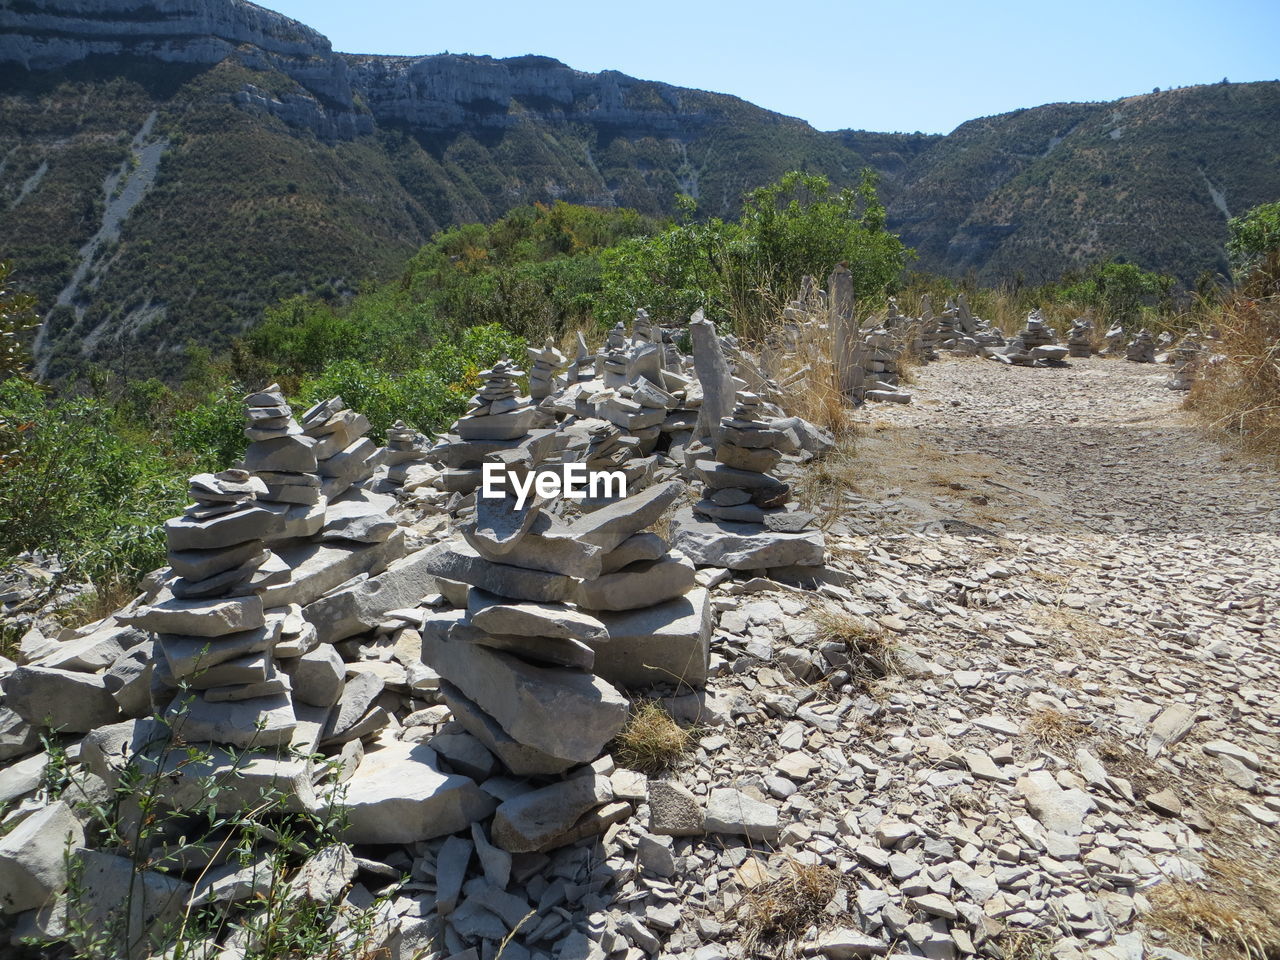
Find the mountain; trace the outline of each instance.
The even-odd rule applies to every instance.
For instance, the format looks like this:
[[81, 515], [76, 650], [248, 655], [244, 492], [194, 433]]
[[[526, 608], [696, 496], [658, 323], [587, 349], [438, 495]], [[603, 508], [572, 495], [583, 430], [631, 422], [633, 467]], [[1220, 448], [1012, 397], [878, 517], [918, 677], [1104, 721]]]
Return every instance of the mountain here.
[[1220, 263], [1226, 215], [1280, 196], [1280, 83], [1191, 88], [1104, 104], [1057, 104], [969, 122], [947, 136], [817, 131], [802, 121], [772, 113], [734, 97], [635, 79], [616, 72], [582, 73], [550, 58], [443, 55], [408, 58], [340, 54], [316, 30], [242, 0], [9, 0], [0, 17], [0, 256], [11, 257], [48, 314], [36, 346], [41, 373], [57, 378], [88, 358], [120, 367], [171, 372], [188, 341], [218, 346], [261, 316], [262, 307], [294, 292], [339, 294], [394, 275], [408, 254], [443, 226], [497, 217], [518, 204], [564, 200], [671, 213], [677, 191], [694, 195], [706, 215], [733, 216], [743, 192], [799, 167], [851, 184], [865, 165], [880, 171], [891, 222], [919, 252], [923, 268], [996, 280], [1020, 273], [1030, 282], [1116, 252], [1188, 280]]

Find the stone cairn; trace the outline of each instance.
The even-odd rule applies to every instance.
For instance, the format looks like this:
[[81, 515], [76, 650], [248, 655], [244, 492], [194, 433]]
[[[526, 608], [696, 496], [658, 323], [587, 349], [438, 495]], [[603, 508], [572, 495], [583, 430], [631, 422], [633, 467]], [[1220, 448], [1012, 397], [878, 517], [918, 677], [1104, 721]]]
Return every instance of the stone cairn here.
[[269, 533], [269, 539], [288, 539], [311, 536], [323, 527], [327, 498], [318, 470], [315, 438], [305, 435], [278, 385], [274, 384], [245, 397], [246, 436], [250, 441], [244, 457], [244, 467], [264, 482], [266, 490], [257, 500], [274, 511], [280, 520]]
[[871, 401], [909, 403], [911, 399], [910, 393], [899, 389], [901, 346], [893, 334], [883, 326], [878, 326], [866, 332], [862, 339], [855, 357], [863, 370], [862, 382], [853, 394], [856, 401]]
[[484, 382], [479, 392], [473, 397], [465, 414], [454, 423], [451, 429], [429, 453], [430, 459], [445, 466], [442, 482], [446, 492], [468, 495], [481, 484], [483, 463], [490, 457], [507, 457], [531, 467], [545, 459], [554, 443], [555, 429], [532, 429], [536, 414], [529, 397], [520, 397], [516, 380], [525, 374], [504, 358], [491, 369], [480, 374]]
[[1122, 324], [1117, 323], [1110, 328], [1105, 335], [1103, 353], [1110, 356], [1118, 355], [1124, 349], [1126, 340], [1126, 334]]
[[1067, 341], [1068, 355], [1073, 358], [1088, 358], [1092, 356], [1093, 350], [1092, 342], [1093, 332], [1093, 323], [1086, 317], [1079, 317], [1072, 322]]
[[[267, 547], [264, 535], [277, 522], [278, 513], [265, 509], [257, 500], [269, 489], [262, 479], [240, 469], [191, 477], [189, 492], [195, 503], [166, 524], [169, 570], [160, 594], [126, 621], [158, 635], [155, 675], [163, 692], [157, 696], [168, 701], [167, 719], [175, 738], [236, 748], [287, 748], [298, 726], [290, 695], [290, 682], [279, 668], [272, 650], [280, 639], [287, 619], [300, 619], [292, 625], [297, 635], [303, 633], [300, 618], [290, 618], [288, 610], [268, 613], [261, 594], [268, 587], [289, 580], [290, 572]], [[185, 686], [190, 694], [179, 696], [179, 688]]]
[[1128, 344], [1126, 350], [1126, 360], [1138, 363], [1154, 363], [1156, 346], [1154, 339], [1148, 330], [1144, 328]]
[[387, 443], [381, 462], [386, 468], [386, 472], [381, 479], [382, 485], [391, 490], [397, 490], [403, 487], [412, 468], [427, 464], [427, 440], [420, 432], [409, 427], [401, 420], [397, 421], [387, 432]]
[[703, 497], [695, 506], [677, 511], [671, 522], [673, 545], [700, 566], [717, 566], [738, 570], [756, 570], [777, 567], [816, 567], [826, 558], [823, 534], [813, 527], [815, 515], [785, 508], [792, 496], [792, 486], [770, 474], [782, 459], [782, 449], [789, 444], [783, 431], [761, 418], [759, 397], [744, 393], [739, 396], [732, 413], [721, 420], [713, 460], [698, 459], [693, 470], [703, 484]]
[[381, 453], [372, 440], [365, 436], [372, 427], [365, 416], [347, 408], [341, 397], [337, 396], [314, 405], [302, 414], [301, 423], [306, 435], [315, 441], [314, 451], [317, 461], [317, 472], [321, 478], [323, 494], [330, 500], [336, 499], [353, 486], [370, 479], [381, 462]]
[[1173, 371], [1165, 384], [1171, 389], [1183, 391], [1190, 390], [1195, 381], [1199, 364], [1205, 353], [1204, 346], [1196, 334], [1192, 333], [1186, 335], [1173, 350], [1171, 356]]
[[454, 607], [426, 613], [421, 626], [423, 660], [440, 673], [440, 693], [455, 719], [426, 744], [456, 754], [458, 735], [474, 740], [516, 776], [548, 778], [544, 786], [481, 811], [475, 820], [494, 812], [491, 841], [511, 854], [544, 851], [600, 831], [630, 814], [630, 805], [615, 803], [608, 777], [590, 766], [624, 725], [629, 707], [618, 687], [674, 682], [701, 688], [708, 674], [710, 613], [707, 591], [696, 587], [693, 564], [672, 552], [660, 535], [644, 532], [683, 494], [683, 483], [672, 480], [568, 522], [536, 503], [517, 509], [512, 498], [478, 500], [476, 516], [460, 528], [465, 542], [451, 541], [426, 549], [424, 567], [442, 583]]
[[995, 358], [1010, 364], [1038, 367], [1055, 366], [1065, 366], [1068, 353], [1068, 347], [1057, 344], [1056, 336], [1051, 328], [1045, 322], [1039, 310], [1034, 310], [1028, 315], [1024, 328], [1002, 353], [993, 354]]
[[557, 376], [568, 364], [568, 359], [554, 344], [551, 338], [547, 338], [542, 348], [528, 347], [527, 350], [531, 365], [529, 378], [531, 399], [539, 403], [556, 391], [561, 384], [557, 384]]

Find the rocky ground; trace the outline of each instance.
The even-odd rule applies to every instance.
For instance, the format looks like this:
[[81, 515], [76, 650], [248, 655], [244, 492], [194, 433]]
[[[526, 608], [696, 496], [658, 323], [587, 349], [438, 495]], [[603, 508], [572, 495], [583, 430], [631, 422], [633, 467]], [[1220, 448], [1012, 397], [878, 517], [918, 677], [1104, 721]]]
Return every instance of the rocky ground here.
[[[847, 509], [827, 512], [831, 567], [842, 574], [818, 596], [760, 580], [719, 585], [715, 667], [698, 749], [651, 798], [618, 842], [638, 847], [640, 870], [600, 919], [604, 952], [621, 947], [714, 960], [755, 939], [759, 947], [842, 958], [877, 955], [1125, 958], [1246, 955], [1240, 939], [1276, 943], [1280, 718], [1274, 597], [1280, 578], [1280, 488], [1273, 473], [1230, 452], [1201, 431], [1164, 384], [1168, 369], [1094, 358], [1058, 370], [1008, 367], [981, 360], [947, 360], [915, 371], [913, 405], [863, 407], [854, 456], [827, 464], [822, 479]], [[678, 831], [685, 789], [706, 807], [720, 834], [672, 841], [648, 834]], [[888, 653], [890, 674], [868, 682], [864, 658], [850, 650]]]

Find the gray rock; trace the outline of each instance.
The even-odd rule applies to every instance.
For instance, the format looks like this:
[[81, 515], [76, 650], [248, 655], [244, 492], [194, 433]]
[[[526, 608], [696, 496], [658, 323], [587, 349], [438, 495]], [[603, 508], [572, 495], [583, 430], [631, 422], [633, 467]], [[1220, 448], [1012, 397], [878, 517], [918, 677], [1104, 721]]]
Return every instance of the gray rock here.
[[571, 537], [601, 548], [607, 554], [660, 519], [670, 506], [678, 500], [685, 490], [685, 485], [677, 479], [649, 486], [638, 493], [585, 514], [567, 527]]
[[84, 733], [117, 720], [120, 715], [119, 707], [101, 676], [55, 669], [22, 666], [17, 668], [4, 682], [6, 705], [26, 721], [37, 726], [45, 726], [66, 733]]
[[283, 668], [291, 679], [294, 698], [304, 703], [319, 707], [331, 707], [341, 698], [345, 684], [346, 665], [333, 646], [323, 645], [287, 663]]
[[[686, 557], [670, 555], [658, 560], [640, 561], [618, 572], [603, 575], [596, 579], [578, 583], [574, 592], [574, 602], [584, 608], [594, 611], [627, 611], [653, 606], [684, 595], [695, 586], [695, 567]], [[589, 641], [594, 638], [580, 638]]]
[[859, 958], [881, 956], [888, 952], [888, 943], [884, 940], [851, 928], [843, 927], [822, 935], [816, 943], [804, 947], [803, 953], [807, 956], [822, 956], [832, 960], [855, 960]]
[[459, 729], [457, 725], [449, 725], [452, 729], [447, 728], [426, 741], [426, 745], [432, 748], [442, 758], [446, 761], [451, 769], [481, 783], [497, 771], [497, 762], [494, 756], [474, 735]]
[[22, 797], [35, 792], [40, 786], [44, 778], [44, 774], [50, 758], [47, 752], [41, 752], [0, 768], [0, 804], [9, 804]]
[[574, 765], [575, 761], [553, 756], [523, 744], [511, 737], [494, 719], [490, 717], [456, 687], [446, 681], [441, 681], [440, 692], [458, 722], [500, 760], [507, 769], [519, 776], [531, 776], [562, 773]]
[[[594, 669], [595, 653], [591, 647], [579, 641], [565, 638], [506, 634], [492, 634], [474, 627], [461, 618], [447, 629], [447, 636], [452, 640], [473, 643], [493, 649], [512, 653], [539, 664], [570, 667], [588, 671]], [[434, 618], [431, 629], [441, 622], [439, 618]]]
[[654, 834], [670, 836], [694, 836], [706, 833], [705, 815], [699, 801], [687, 788], [674, 781], [649, 780], [648, 795], [650, 811], [649, 830]]
[[289, 743], [298, 724], [288, 695], [280, 695], [235, 701], [210, 701], [200, 696], [179, 696], [171, 705], [165, 717], [174, 732], [188, 742], [209, 742], [244, 748], [260, 748], [281, 746]]
[[301, 435], [293, 435], [258, 441], [250, 444], [244, 456], [244, 468], [252, 472], [313, 473], [317, 471], [317, 459], [313, 448], [316, 442], [313, 438]]
[[754, 799], [742, 792], [731, 788], [714, 788], [710, 793], [705, 815], [705, 827], [707, 832], [744, 835], [750, 839], [772, 842], [777, 841], [780, 831], [777, 809], [769, 804]]
[[472, 644], [445, 639], [427, 631], [423, 637], [423, 660], [497, 722], [513, 738], [544, 753], [585, 763], [596, 759], [605, 744], [623, 727], [627, 714], [627, 702], [617, 690], [598, 677], [565, 669], [533, 666], [508, 655]]
[[497, 807], [492, 827], [492, 838], [495, 845], [511, 853], [524, 853], [542, 851], [557, 846], [557, 839], [569, 832], [583, 815], [613, 799], [612, 787], [608, 778], [591, 771], [505, 801]]
[[290, 897], [297, 897], [323, 904], [336, 902], [349, 883], [353, 881], [358, 871], [358, 866], [353, 852], [347, 844], [337, 843], [321, 848], [304, 862], [290, 882]]
[[602, 560], [601, 574], [609, 574], [638, 561], [659, 559], [667, 554], [668, 546], [665, 540], [656, 533], [638, 533], [629, 537], [618, 546], [604, 556]]
[[484, 540], [476, 536], [474, 521], [463, 524], [459, 529], [470, 546], [482, 557], [494, 563], [502, 563], [523, 569], [540, 571], [572, 577], [591, 578], [599, 575], [605, 550], [573, 536], [569, 527], [550, 514], [542, 513], [536, 517], [527, 533], [515, 544], [507, 546], [500, 552], [493, 551]]
[[646, 608], [620, 612], [602, 612], [597, 614], [608, 630], [609, 642], [591, 644], [595, 654], [594, 672], [611, 683], [624, 687], [643, 687], [658, 683], [680, 682], [696, 688], [703, 687], [708, 676], [710, 651], [709, 642], [714, 625], [709, 592], [700, 588], [692, 590], [682, 597]]
[[807, 530], [801, 533], [789, 533], [768, 531], [751, 525], [721, 520], [696, 519], [691, 509], [686, 508], [677, 512], [672, 521], [672, 548], [686, 555], [698, 566], [714, 566], [737, 570], [756, 570], [797, 565], [820, 565], [825, 559], [825, 542], [820, 530]]
[[[276, 514], [260, 506], [252, 506], [201, 521], [180, 517], [169, 519], [165, 524], [168, 551], [184, 554], [178, 559], [181, 567], [194, 573], [213, 568], [209, 575], [244, 562], [261, 548], [261, 541], [273, 528], [277, 522]], [[208, 551], [224, 551], [232, 547], [239, 548], [221, 559]], [[185, 555], [186, 551], [199, 551], [199, 554]], [[228, 558], [239, 558], [233, 563], [228, 563]], [[251, 550], [245, 545], [254, 542]]]
[[449, 836], [445, 840], [437, 857], [436, 866], [436, 906], [441, 916], [447, 916], [457, 905], [473, 849], [473, 845], [461, 837]]
[[38, 728], [23, 718], [7, 706], [0, 706], [0, 761], [6, 760], [29, 753], [40, 745], [39, 732]]
[[388, 514], [398, 506], [395, 497], [362, 490], [349, 492], [336, 502], [329, 503], [326, 510], [324, 524], [319, 535], [322, 540], [346, 540], [370, 543], [385, 541], [396, 529], [398, 525]]
[[553, 603], [565, 602], [574, 581], [565, 576], [536, 570], [529, 570], [486, 560], [467, 544], [454, 541], [436, 544], [424, 550], [428, 571], [439, 578], [462, 582], [511, 599]]
[[355, 674], [345, 685], [336, 710], [331, 715], [325, 730], [325, 739], [341, 737], [353, 728], [368, 712], [385, 687], [385, 681], [377, 674], [368, 671]]
[[380, 574], [327, 595], [307, 605], [304, 610], [305, 618], [315, 626], [321, 643], [334, 643], [378, 626], [390, 610], [413, 608], [427, 595], [441, 592], [434, 575], [428, 549], [413, 553], [394, 561]]
[[263, 602], [259, 595], [195, 600], [182, 600], [171, 597], [149, 605], [140, 607], [132, 613], [119, 615], [121, 620], [152, 632], [202, 637], [219, 637], [260, 628], [265, 624]]
[[67, 884], [67, 852], [84, 846], [85, 839], [83, 828], [67, 804], [59, 801], [34, 812], [0, 839], [0, 911], [10, 914], [41, 906], [63, 891]]
[[467, 610], [469, 620], [474, 627], [493, 634], [507, 634], [520, 636], [568, 638], [583, 641], [603, 641], [608, 639], [608, 632], [604, 624], [590, 614], [559, 604], [546, 604], [530, 602], [514, 602], [479, 589], [469, 591]]
[[490, 843], [481, 824], [474, 822], [471, 826], [471, 837], [489, 885], [499, 890], [504, 890], [509, 883], [512, 867], [512, 855]]
[[264, 624], [256, 629], [244, 631], [217, 638], [167, 634], [160, 635], [158, 642], [171, 676], [180, 680], [227, 661], [263, 651], [270, 651], [281, 635], [283, 617], [274, 615], [266, 618]]
[[403, 532], [397, 531], [384, 542], [368, 544], [345, 541], [276, 544], [274, 548], [278, 556], [288, 564], [291, 570], [290, 582], [265, 588], [261, 594], [265, 606], [272, 608], [294, 604], [307, 605], [355, 577], [390, 563], [405, 555], [406, 541]]
[[156, 654], [156, 645], [154, 641], [148, 640], [121, 654], [102, 676], [104, 685], [119, 705], [123, 715], [127, 717], [138, 717], [146, 715], [151, 709], [151, 690], [153, 666]]
[[731, 414], [736, 400], [736, 389], [731, 371], [723, 353], [714, 324], [706, 320], [700, 308], [691, 319], [689, 326], [692, 342], [695, 372], [702, 389], [703, 399], [694, 433], [695, 439], [710, 438], [719, 442], [720, 421]]
[[53, 651], [40, 659], [38, 665], [52, 668], [72, 670], [92, 673], [111, 666], [126, 652], [147, 640], [147, 634], [133, 627], [125, 626], [110, 626], [85, 635], [58, 643]]
[[346, 808], [348, 825], [343, 835], [348, 842], [376, 844], [405, 844], [439, 837], [467, 829], [470, 823], [489, 817], [497, 803], [468, 777], [440, 772], [435, 752], [423, 744], [392, 742], [367, 752], [364, 760], [346, 785], [342, 802]]
[[1048, 830], [1076, 837], [1084, 831], [1083, 817], [1095, 807], [1095, 802], [1084, 791], [1076, 789], [1065, 790], [1060, 787], [1050, 772], [1041, 770], [1032, 772], [1018, 779], [1016, 785], [1018, 790], [1023, 796], [1031, 813]]

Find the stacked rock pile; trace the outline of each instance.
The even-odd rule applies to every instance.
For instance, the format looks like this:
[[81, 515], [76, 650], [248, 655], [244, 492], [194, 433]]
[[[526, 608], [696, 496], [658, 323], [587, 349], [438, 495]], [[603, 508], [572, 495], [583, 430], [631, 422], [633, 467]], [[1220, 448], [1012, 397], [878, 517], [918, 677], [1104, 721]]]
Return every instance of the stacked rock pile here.
[[1117, 355], [1125, 348], [1126, 336], [1125, 330], [1122, 324], [1116, 323], [1107, 332], [1104, 339], [1104, 347], [1102, 352], [1107, 355]]
[[530, 386], [530, 396], [533, 401], [541, 402], [563, 385], [557, 382], [557, 375], [568, 365], [568, 359], [554, 344], [552, 338], [547, 338], [542, 348], [528, 347], [527, 352], [531, 363], [529, 380]]
[[1142, 363], [1154, 363], [1156, 346], [1154, 339], [1148, 330], [1144, 328], [1128, 344], [1126, 350], [1126, 359], [1131, 362]]
[[1093, 329], [1093, 323], [1086, 317], [1079, 317], [1073, 321], [1067, 339], [1068, 355], [1073, 358], [1087, 358], [1091, 356], [1093, 351], [1092, 343]]
[[1041, 367], [1050, 366], [1065, 366], [1069, 348], [1057, 344], [1056, 335], [1044, 320], [1039, 310], [1034, 310], [1028, 315], [1024, 328], [1002, 353], [992, 354], [995, 358], [1010, 364]]
[[304, 433], [315, 441], [314, 451], [317, 461], [317, 471], [321, 478], [323, 494], [330, 500], [334, 500], [353, 486], [369, 479], [381, 463], [381, 453], [373, 441], [365, 436], [370, 431], [370, 423], [364, 415], [348, 409], [340, 396], [316, 404], [304, 412], [301, 421]]
[[[257, 503], [268, 484], [244, 471], [233, 470], [214, 475], [202, 474], [191, 478], [189, 491], [195, 502], [182, 516], [166, 522], [170, 574], [159, 597], [124, 620], [158, 635], [155, 671], [160, 684], [173, 692], [167, 717], [174, 732], [187, 742], [206, 742], [241, 748], [287, 746], [297, 728], [288, 679], [278, 669], [272, 653], [284, 626], [285, 610], [267, 615], [260, 593], [266, 588], [289, 580], [290, 571], [266, 546], [264, 535], [277, 518]], [[189, 696], [175, 696], [180, 685], [192, 691]]]
[[411, 469], [427, 464], [427, 439], [419, 432], [409, 427], [400, 419], [387, 432], [387, 443], [382, 458], [382, 464], [387, 468], [382, 480], [386, 487], [395, 490], [403, 487]]
[[856, 355], [864, 371], [861, 388], [855, 392], [855, 399], [874, 401], [909, 403], [912, 395], [899, 389], [900, 377], [900, 347], [893, 334], [882, 325], [866, 332]]
[[1172, 351], [1171, 360], [1174, 369], [1165, 384], [1172, 390], [1190, 390], [1195, 381], [1199, 362], [1205, 353], [1204, 346], [1196, 334], [1191, 333], [1186, 335]]
[[529, 469], [546, 459], [554, 446], [556, 430], [549, 428], [532, 430], [537, 409], [531, 405], [530, 398], [520, 396], [516, 380], [525, 374], [505, 358], [480, 374], [485, 383], [469, 404], [467, 412], [454, 423], [451, 429], [429, 453], [430, 459], [444, 466], [443, 486], [446, 491], [467, 495], [481, 484], [483, 462], [494, 457], [524, 463]]
[[821, 564], [826, 554], [822, 534], [814, 526], [814, 514], [785, 509], [792, 496], [791, 486], [770, 474], [780, 462], [786, 440], [783, 431], [761, 418], [759, 397], [741, 393], [731, 415], [721, 419], [719, 441], [715, 448], [714, 460], [698, 459], [693, 470], [703, 483], [703, 497], [695, 506], [677, 511], [671, 522], [673, 545], [700, 566], [718, 566], [741, 571], [798, 566], [811, 567]]
[[286, 539], [311, 536], [322, 528], [327, 501], [317, 469], [316, 440], [304, 434], [303, 428], [294, 420], [291, 409], [278, 385], [273, 384], [245, 397], [245, 435], [250, 441], [244, 460], [244, 467], [264, 482], [266, 490], [258, 499], [275, 512], [279, 520], [269, 532], [268, 539]]

